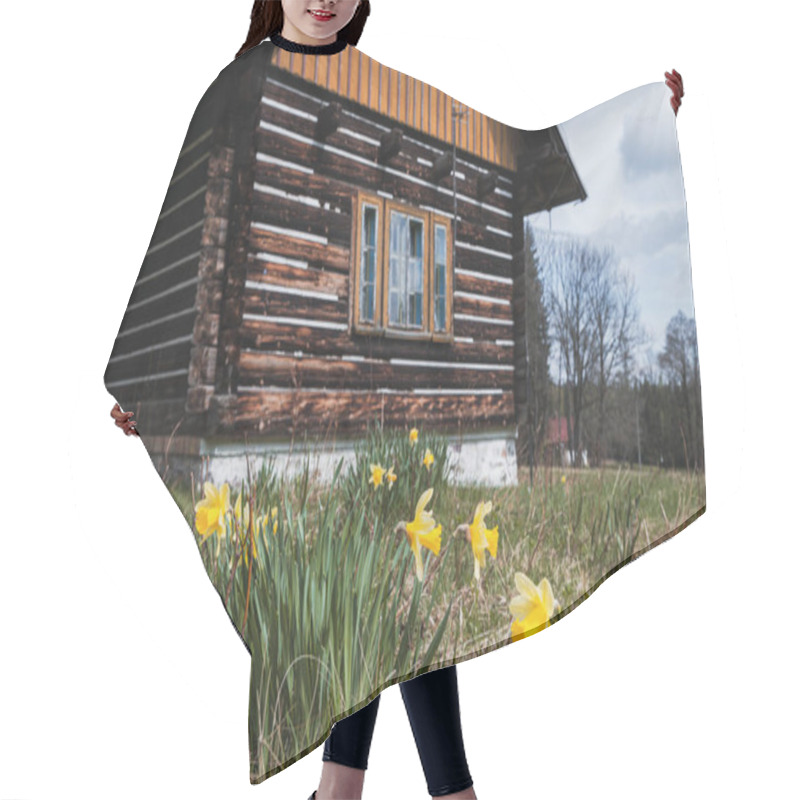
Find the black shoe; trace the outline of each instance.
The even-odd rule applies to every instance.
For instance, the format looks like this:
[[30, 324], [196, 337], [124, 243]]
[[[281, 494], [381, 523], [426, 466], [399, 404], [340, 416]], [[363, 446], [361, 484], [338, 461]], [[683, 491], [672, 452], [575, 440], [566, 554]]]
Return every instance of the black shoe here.
[[309, 796], [308, 800], [315, 800], [316, 792], [316, 790], [314, 790], [314, 791], [310, 797]]

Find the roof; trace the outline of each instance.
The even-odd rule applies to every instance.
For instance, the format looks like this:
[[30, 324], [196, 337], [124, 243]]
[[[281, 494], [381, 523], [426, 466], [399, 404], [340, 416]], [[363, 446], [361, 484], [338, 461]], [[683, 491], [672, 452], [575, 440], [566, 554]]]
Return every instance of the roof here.
[[[427, 83], [378, 62], [356, 48], [350, 47], [321, 59], [316, 55], [289, 51], [273, 45], [272, 64], [303, 79], [426, 134], [443, 143], [453, 144], [454, 131], [453, 118], [462, 105], [467, 114], [455, 124], [456, 147], [495, 165], [514, 171], [534, 165], [533, 190], [521, 210], [526, 214], [572, 201], [585, 199], [585, 193], [556, 126], [542, 131], [529, 131], [510, 126], [457, 101], [451, 96]], [[542, 144], [548, 144], [550, 149], [543, 149]]]

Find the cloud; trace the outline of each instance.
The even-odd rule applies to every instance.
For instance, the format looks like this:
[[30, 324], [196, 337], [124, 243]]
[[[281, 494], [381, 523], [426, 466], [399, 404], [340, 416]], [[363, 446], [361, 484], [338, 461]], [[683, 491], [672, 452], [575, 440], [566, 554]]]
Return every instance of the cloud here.
[[588, 238], [594, 242], [612, 244], [619, 257], [630, 258], [655, 258], [666, 248], [676, 246], [688, 248], [687, 220], [685, 209], [664, 210], [634, 215], [621, 211], [613, 217], [605, 219]]
[[[677, 148], [674, 125], [667, 124], [662, 117], [665, 106], [668, 113], [674, 114], [669, 104], [664, 102], [664, 91], [653, 92], [653, 99], [629, 109], [623, 118], [619, 146], [625, 177], [633, 181], [641, 180], [653, 173], [673, 172], [679, 168], [679, 154]], [[653, 106], [654, 102], [658, 102], [659, 106]]]
[[579, 236], [596, 246], [612, 245], [619, 258], [621, 268], [631, 273], [636, 283], [642, 322], [652, 331], [657, 349], [662, 346], [667, 322], [678, 309], [693, 315], [687, 217], [674, 118], [665, 84], [655, 83], [629, 91], [558, 126], [587, 193], [586, 201], [554, 208], [548, 220], [548, 212], [532, 215], [531, 222], [536, 226]]

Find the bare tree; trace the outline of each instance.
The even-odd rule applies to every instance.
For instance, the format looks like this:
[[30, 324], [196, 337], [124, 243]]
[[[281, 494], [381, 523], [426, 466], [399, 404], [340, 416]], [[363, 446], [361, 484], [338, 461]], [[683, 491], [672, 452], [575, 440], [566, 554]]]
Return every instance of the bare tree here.
[[582, 463], [583, 442], [582, 417], [586, 398], [587, 386], [596, 357], [596, 338], [594, 334], [594, 322], [589, 297], [597, 254], [574, 237], [546, 232], [536, 233], [547, 290], [547, 304], [554, 340], [558, 347], [565, 371], [569, 447], [574, 465]]
[[540, 262], [535, 239], [530, 224], [526, 222], [524, 227], [525, 241], [525, 303], [526, 393], [527, 397], [525, 418], [526, 436], [524, 440], [529, 466], [539, 461], [545, 437], [549, 412], [550, 375], [549, 370], [550, 347], [548, 314], [545, 302], [545, 292], [541, 277]]
[[683, 412], [681, 426], [685, 423], [686, 433], [689, 439], [686, 443], [687, 455], [691, 454], [693, 465], [702, 468], [704, 464], [702, 441], [702, 416], [701, 409], [699, 365], [695, 319], [687, 317], [682, 311], [678, 311], [671, 319], [667, 327], [664, 350], [657, 356], [659, 365], [670, 384], [678, 388]]
[[597, 418], [596, 441], [597, 459], [601, 461], [605, 454], [605, 442], [608, 389], [612, 382], [622, 373], [629, 377], [635, 347], [644, 342], [644, 333], [640, 326], [635, 282], [629, 273], [621, 271], [613, 248], [607, 247], [602, 250], [593, 250], [592, 267], [589, 285], [589, 303], [594, 329], [596, 356], [594, 364], [599, 409]]

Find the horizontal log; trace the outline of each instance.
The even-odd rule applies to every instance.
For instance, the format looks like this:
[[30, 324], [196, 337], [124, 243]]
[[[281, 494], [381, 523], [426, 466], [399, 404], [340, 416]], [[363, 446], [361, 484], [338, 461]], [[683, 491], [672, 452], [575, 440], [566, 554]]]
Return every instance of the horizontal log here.
[[167, 189], [160, 213], [168, 209], [178, 202], [193, 194], [207, 183], [212, 152], [209, 146], [204, 149], [194, 151], [176, 164]]
[[[192, 342], [185, 340], [123, 358], [119, 361], [110, 361], [107, 374], [113, 381], [128, 380], [144, 380], [145, 376], [159, 374], [187, 369], [189, 364]], [[112, 353], [112, 358], [126, 355], [115, 347]]]
[[[332, 300], [299, 294], [246, 289], [243, 298], [243, 308], [245, 313], [287, 317], [295, 317], [312, 321], [332, 322], [347, 325], [349, 317], [349, 299], [347, 294], [339, 294], [337, 300]], [[453, 299], [453, 308], [455, 314], [467, 314], [498, 321], [512, 321], [510, 306], [491, 302], [478, 298], [455, 295]], [[490, 338], [510, 338], [509, 333], [513, 330], [508, 325], [508, 330]], [[483, 325], [487, 323], [477, 323]]]
[[[414, 206], [429, 206], [451, 215], [453, 208], [452, 191], [442, 192], [442, 183], [425, 185], [408, 177], [418, 171], [418, 163], [403, 151], [389, 162], [388, 169], [383, 169], [375, 159], [369, 159], [367, 163], [269, 130], [259, 129], [256, 133], [256, 150], [277, 158], [309, 167], [328, 178], [353, 188], [357, 187], [374, 192], [381, 191]], [[500, 207], [493, 202], [486, 201], [489, 208], [467, 200], [468, 196], [459, 186], [459, 216], [482, 226], [489, 224], [499, 227], [510, 224], [511, 216], [492, 210]], [[347, 146], [338, 149], [350, 152]]]
[[[499, 303], [480, 297], [468, 297], [458, 294], [453, 297], [453, 307], [454, 313], [472, 315], [500, 320], [512, 321], [512, 312], [510, 303]], [[483, 294], [490, 294], [495, 299], [494, 294], [489, 291], [488, 287], [484, 287]], [[499, 338], [510, 338], [509, 336]]]
[[[269, 354], [246, 351], [239, 355], [239, 386], [275, 386], [335, 389], [406, 389], [418, 388], [433, 389], [513, 389], [513, 371], [494, 368], [492, 364], [481, 364], [480, 369], [470, 365], [429, 366], [423, 364], [400, 364], [376, 360], [366, 362], [308, 357], [296, 358], [292, 355]], [[416, 362], [425, 362], [425, 358], [415, 358]]]
[[[185, 284], [197, 278], [201, 254], [176, 260], [168, 269], [162, 271], [158, 274], [159, 270], [151, 260], [147, 259], [143, 263], [130, 297], [129, 305], [161, 294], [180, 284]], [[151, 312], [143, 311], [136, 317], [141, 319], [152, 317]], [[182, 298], [190, 298], [193, 292], [183, 293]], [[193, 298], [186, 300], [186, 305], [190, 305], [193, 301]], [[175, 303], [176, 299], [174, 294], [170, 296]], [[178, 300], [177, 304], [183, 301]]]
[[506, 340], [514, 338], [515, 332], [514, 325], [502, 325], [469, 319], [463, 319], [454, 315], [453, 325], [454, 329], [454, 335], [458, 337], [472, 337], [476, 339], [482, 340], [491, 339], [489, 340], [501, 339]]
[[510, 300], [512, 299], [514, 289], [513, 284], [489, 279], [460, 272], [454, 272], [454, 290], [461, 291], [469, 293], [487, 295], [497, 299]]
[[[407, 128], [398, 120], [355, 105], [344, 98], [340, 98], [344, 108], [355, 110], [355, 116], [346, 115], [346, 127], [356, 133], [356, 137], [350, 136], [339, 130], [329, 136], [326, 141], [331, 145], [354, 152], [365, 158], [377, 159], [377, 146], [361, 138], [365, 137], [379, 142], [385, 127], [404, 127], [403, 152], [413, 167], [412, 175], [429, 181], [431, 169], [425, 162], [434, 162], [439, 154], [452, 151], [452, 143], [442, 140], [438, 142], [437, 152], [424, 144], [428, 142], [428, 136], [411, 128]], [[264, 95], [282, 105], [314, 116], [318, 115], [323, 103], [328, 102], [327, 96], [320, 93], [319, 100], [296, 93], [273, 82], [267, 82]], [[315, 120], [305, 119], [280, 108], [262, 103], [261, 118], [283, 127], [288, 127], [310, 137], [314, 134]], [[460, 150], [457, 170], [464, 174], [464, 179], [459, 178], [460, 190], [472, 197], [477, 197], [477, 183], [484, 163], [470, 154]], [[510, 212], [514, 198], [496, 192], [489, 195], [488, 202]], [[313, 95], [316, 86], [303, 84], [304, 95]], [[500, 180], [498, 186], [510, 193], [513, 184]], [[511, 178], [513, 173], [496, 166], [492, 166], [503, 176]], [[450, 185], [450, 178], [444, 178], [439, 185]]]
[[463, 208], [459, 205], [459, 217], [457, 227], [458, 240], [487, 247], [491, 249], [511, 253], [513, 238], [489, 229], [493, 227], [511, 234], [513, 220], [509, 218], [485, 220], [479, 220], [476, 215], [470, 218], [465, 218], [462, 214]]
[[494, 395], [427, 395], [368, 392], [364, 393], [308, 391], [278, 392], [246, 393], [237, 398], [234, 423], [235, 432], [299, 434], [304, 433], [322, 433], [333, 438], [337, 431], [349, 435], [364, 431], [369, 422], [382, 421], [384, 425], [396, 427], [427, 426], [443, 432], [457, 430], [465, 431], [493, 426], [514, 426], [514, 403], [512, 392]]
[[294, 326], [261, 320], [243, 320], [240, 332], [239, 341], [243, 349], [300, 351], [305, 354], [319, 356], [327, 355], [336, 356], [346, 355], [385, 358], [406, 358], [412, 351], [415, 358], [428, 358], [435, 360], [482, 362], [510, 364], [513, 357], [513, 348], [496, 344], [494, 339], [484, 340], [477, 339], [473, 342], [433, 342], [429, 340], [415, 340], [411, 343], [401, 339], [371, 335], [351, 334], [347, 331], [316, 328], [302, 325]]
[[[160, 324], [162, 320], [174, 318], [179, 311], [195, 310], [195, 302], [197, 291], [197, 280], [195, 282], [173, 290], [161, 296], [154, 295], [147, 284], [135, 287], [124, 316], [121, 327], [121, 332], [150, 323]], [[143, 331], [146, 343], [163, 341], [170, 337], [162, 334], [160, 330], [151, 326]], [[190, 331], [192, 323], [185, 321], [192, 318], [193, 314], [187, 312], [175, 320], [176, 329], [183, 329], [188, 323]], [[131, 334], [131, 339], [138, 339], [140, 334]], [[139, 301], [143, 304], [135, 308], [131, 306]]]
[[260, 285], [275, 285], [291, 289], [318, 292], [346, 297], [349, 291], [349, 275], [342, 272], [311, 267], [306, 269], [287, 264], [266, 260], [251, 258], [248, 264], [247, 273], [247, 281]]
[[247, 314], [288, 317], [328, 323], [348, 324], [349, 305], [346, 295], [335, 301], [313, 297], [275, 292], [246, 289], [243, 299], [243, 311]]
[[248, 247], [253, 254], [261, 252], [276, 254], [284, 257], [306, 262], [311, 266], [338, 270], [347, 274], [350, 268], [350, 248], [329, 243], [319, 243], [252, 227], [248, 236]]
[[[161, 457], [162, 448], [152, 446], [159, 436], [169, 437], [180, 423], [178, 430], [184, 434], [190, 434], [197, 424], [193, 419], [194, 415], [187, 412], [185, 400], [185, 386], [178, 396], [160, 398], [156, 400], [125, 400], [122, 394], [115, 395], [124, 409], [133, 411], [136, 424], [147, 450], [160, 474], [163, 474], [163, 465]], [[169, 453], [177, 455], [177, 452], [170, 447]], [[201, 416], [198, 421], [203, 422]], [[157, 438], [152, 441], [151, 436]]]
[[315, 197], [323, 207], [328, 206], [335, 210], [350, 210], [353, 196], [352, 187], [337, 181], [333, 181], [323, 174], [307, 172], [282, 165], [256, 159], [254, 166], [254, 182], [281, 190], [290, 194]]
[[[135, 419], [142, 420], [140, 413], [136, 413], [136, 407], [143, 407], [147, 404], [168, 403], [171, 408], [184, 406], [187, 390], [187, 373], [171, 377], [155, 380], [142, 376], [140, 381], [117, 387], [113, 386], [114, 381], [119, 380], [115, 375], [107, 373], [105, 384], [111, 384], [109, 391], [126, 411], [133, 410]], [[156, 416], [151, 418], [149, 425], [160, 427], [169, 424], [169, 420]]]
[[340, 247], [350, 247], [353, 221], [351, 203], [347, 203], [346, 210], [338, 212], [272, 194], [254, 190], [251, 220], [304, 233], [327, 237], [329, 242]]
[[[506, 252], [485, 252], [460, 246], [457, 242], [456, 249], [456, 266], [459, 268], [505, 278], [513, 279], [512, 272], [513, 261]], [[464, 241], [459, 238], [458, 242]]]

